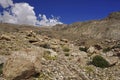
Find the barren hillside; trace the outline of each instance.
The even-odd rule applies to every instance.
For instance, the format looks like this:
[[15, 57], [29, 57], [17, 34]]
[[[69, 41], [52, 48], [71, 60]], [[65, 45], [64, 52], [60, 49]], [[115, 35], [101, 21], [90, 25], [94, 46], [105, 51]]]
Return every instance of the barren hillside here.
[[18, 25], [1, 23], [0, 26], [0, 80], [120, 80], [120, 12], [116, 12], [109, 15], [109, 16], [104, 19], [85, 22], [79, 22], [68, 25], [58, 25], [48, 28], [50, 27], [37, 27], [25, 25]]
[[51, 27], [53, 28], [47, 29], [42, 29], [39, 31], [37, 32], [40, 33], [42, 35], [48, 35], [48, 36], [60, 39], [63, 38], [68, 39], [77, 43], [78, 44], [80, 44], [84, 42], [88, 42], [88, 44], [92, 44], [96, 42], [98, 42], [102, 40], [104, 41], [106, 39], [120, 40], [120, 36], [119, 38], [120, 34], [120, 12], [112, 12], [114, 13], [110, 13], [106, 18], [99, 20], [94, 20], [83, 22], [78, 22], [68, 25], [62, 24], [64, 25], [58, 25]]

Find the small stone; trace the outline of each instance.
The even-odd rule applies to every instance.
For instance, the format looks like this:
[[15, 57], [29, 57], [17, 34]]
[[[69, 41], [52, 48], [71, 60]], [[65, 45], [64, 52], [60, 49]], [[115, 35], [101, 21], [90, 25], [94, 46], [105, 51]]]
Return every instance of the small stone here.
[[91, 45], [87, 51], [89, 53], [94, 53], [95, 52], [95, 48], [92, 46]]

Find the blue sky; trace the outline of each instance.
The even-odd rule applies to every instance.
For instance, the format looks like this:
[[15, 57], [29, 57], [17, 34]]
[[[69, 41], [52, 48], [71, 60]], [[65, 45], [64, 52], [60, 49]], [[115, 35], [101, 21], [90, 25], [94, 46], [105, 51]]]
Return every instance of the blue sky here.
[[60, 16], [61, 17], [60, 20], [61, 21], [64, 23], [69, 24], [75, 22], [84, 21], [93, 20], [100, 19], [106, 17], [109, 13], [117, 11], [120, 11], [120, 0], [13, 0], [14, 3], [25, 2], [29, 3], [30, 5], [34, 7], [34, 10], [37, 16], [38, 16], [39, 12], [40, 14], [44, 14], [48, 17], [50, 17], [52, 15], [56, 16]]
[[55, 16], [60, 16], [61, 18], [60, 20], [65, 23], [69, 23], [81, 21], [85, 21], [95, 19], [100, 19], [105, 17], [110, 13], [116, 11], [120, 11], [120, 0], [14, 0], [14, 2], [27, 2], [31, 5], [35, 7], [35, 11], [38, 16], [38, 13], [45, 14], [49, 17], [52, 13]]

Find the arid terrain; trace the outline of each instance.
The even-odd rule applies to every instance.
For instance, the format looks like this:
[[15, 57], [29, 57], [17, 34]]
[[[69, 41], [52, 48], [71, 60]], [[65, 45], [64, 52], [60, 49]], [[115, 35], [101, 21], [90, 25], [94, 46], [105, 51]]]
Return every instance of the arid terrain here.
[[120, 12], [113, 12], [105, 18], [100, 20], [95, 20], [83, 22], [77, 22], [72, 24], [66, 25], [68, 24], [62, 24], [50, 27], [38, 27], [26, 25], [19, 25], [4, 23], [0, 23], [0, 80], [120, 80]]

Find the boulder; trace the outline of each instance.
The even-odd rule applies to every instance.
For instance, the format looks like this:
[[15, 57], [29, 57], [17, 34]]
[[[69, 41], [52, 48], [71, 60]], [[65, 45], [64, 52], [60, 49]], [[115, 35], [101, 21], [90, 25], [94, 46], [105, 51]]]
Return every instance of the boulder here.
[[2, 64], [3, 62], [3, 64], [7, 61], [8, 57], [6, 56], [0, 55], [0, 64]]
[[89, 53], [94, 53], [95, 52], [95, 48], [92, 46], [91, 45], [87, 51]]
[[49, 40], [51, 39], [49, 37], [44, 35], [44, 39]]
[[43, 49], [41, 48], [37, 48], [35, 49], [27, 49], [19, 51], [14, 51], [11, 55], [7, 61], [4, 65], [3, 70], [3, 76], [8, 80], [21, 80], [25, 79], [25, 80], [38, 73], [41, 71], [41, 60], [43, 52]]
[[51, 57], [54, 57], [58, 55], [56, 52], [51, 49], [48, 49], [48, 50], [50, 53]]
[[50, 45], [50, 48], [57, 52], [59, 52], [60, 47], [57, 45]]
[[36, 32], [35, 34], [32, 30], [30, 31], [26, 31], [28, 37], [35, 37], [36, 36]]
[[119, 59], [118, 57], [103, 57], [109, 62], [110, 66], [113, 66], [117, 64]]
[[11, 41], [11, 37], [7, 35], [3, 34], [2, 34], [0, 39], [2, 40]]
[[109, 57], [110, 57], [114, 56], [114, 52], [110, 51], [109, 51], [104, 54]]

